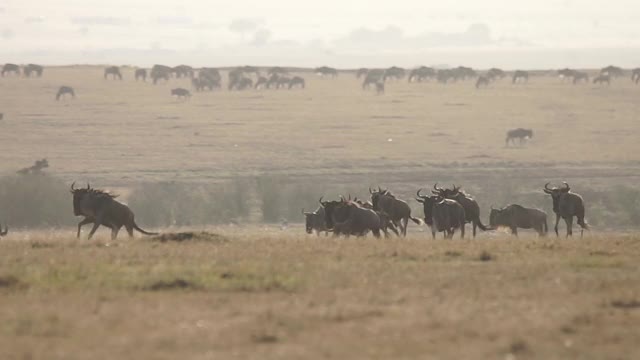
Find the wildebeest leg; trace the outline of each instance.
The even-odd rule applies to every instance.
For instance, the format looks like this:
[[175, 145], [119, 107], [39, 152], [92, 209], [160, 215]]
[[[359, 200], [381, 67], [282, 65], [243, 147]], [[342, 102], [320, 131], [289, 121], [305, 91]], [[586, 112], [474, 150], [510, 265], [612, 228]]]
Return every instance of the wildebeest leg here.
[[[120, 229], [120, 227], [116, 226], [112, 226], [111, 229], [112, 230], [111, 235], [111, 239], [114, 240], [117, 238], [117, 235]], [[132, 234], [131, 232], [130, 237]]]
[[377, 238], [380, 238], [380, 229], [372, 229], [372, 231], [373, 235]]
[[407, 234], [408, 218], [405, 218], [401, 220], [403, 224], [402, 228], [403, 236], [407, 237], [406, 236]]
[[[464, 219], [460, 225], [461, 235], [461, 239], [464, 239], [465, 233], [465, 222]], [[475, 236], [475, 222], [474, 224], [474, 230], [473, 228], [474, 238]]]
[[[472, 221], [472, 231], [474, 239], [476, 237], [477, 221]], [[464, 224], [463, 225], [464, 227]]]
[[518, 237], [517, 227], [513, 226], [511, 227], [512, 235], [516, 235], [514, 236]]
[[556, 214], [556, 220], [554, 229], [557, 237], [559, 236], [558, 231], [558, 226], [560, 219], [560, 215], [558, 214]]
[[94, 225], [90, 232], [88, 236], [88, 240], [90, 240], [100, 225], [101, 224], [101, 220], [102, 219], [98, 218], [94, 220]]
[[567, 237], [572, 236], [572, 232], [573, 216], [567, 218], [565, 218], [565, 222], [567, 227]]
[[77, 237], [78, 239], [80, 236], [81, 228], [82, 226], [93, 222], [94, 221], [88, 218], [84, 218], [79, 224], [78, 222]]

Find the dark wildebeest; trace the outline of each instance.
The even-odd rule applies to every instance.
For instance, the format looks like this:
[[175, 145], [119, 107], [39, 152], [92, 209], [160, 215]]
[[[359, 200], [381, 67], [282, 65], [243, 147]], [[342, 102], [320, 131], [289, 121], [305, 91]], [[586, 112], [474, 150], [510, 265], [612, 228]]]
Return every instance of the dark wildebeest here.
[[290, 77], [280, 76], [277, 81], [276, 89], [287, 88], [288, 88], [289, 85], [291, 81]]
[[321, 231], [325, 231], [325, 236], [329, 234], [325, 222], [325, 212], [324, 207], [319, 207], [316, 211], [312, 212], [305, 212], [303, 208], [302, 213], [305, 217], [305, 226], [307, 234], [311, 234], [314, 230], [319, 237]]
[[611, 65], [601, 69], [601, 75], [608, 75], [608, 76], [613, 78], [621, 76], [625, 75], [624, 74], [624, 72], [622, 68], [615, 66]]
[[435, 183], [433, 193], [447, 199], [454, 200], [461, 204], [465, 211], [466, 221], [472, 223], [473, 236], [476, 237], [476, 228], [479, 228], [483, 231], [491, 230], [491, 228], [485, 226], [480, 219], [480, 209], [477, 201], [467, 194], [462, 191], [457, 186], [453, 185], [453, 189], [448, 189], [438, 188]]
[[2, 227], [0, 223], [0, 237], [5, 236], [8, 234], [8, 226], [9, 225], [5, 224], [5, 228], [6, 229], [2, 230]]
[[568, 68], [565, 68], [557, 71], [558, 75], [558, 76], [563, 82], [569, 79], [570, 79], [574, 78], [576, 71]]
[[296, 76], [295, 76], [289, 81], [288, 88], [291, 89], [294, 87], [298, 87], [302, 89], [305, 89], [305, 81], [302, 77]]
[[442, 84], [446, 84], [448, 83], [450, 79], [456, 80], [454, 76], [453, 75], [452, 70], [448, 69], [441, 69], [437, 71], [436, 78], [437, 82]]
[[370, 85], [374, 85], [377, 83], [384, 83], [385, 80], [384, 71], [379, 69], [373, 69], [368, 72], [365, 77], [363, 82], [362, 87], [363, 90], [369, 88]]
[[405, 69], [394, 66], [392, 66], [384, 71], [384, 75], [383, 76], [384, 80], [391, 78], [398, 80], [404, 78], [406, 73]]
[[609, 87], [611, 78], [610, 75], [606, 74], [601, 74], [599, 75], [593, 79], [593, 84], [600, 84], [606, 83]]
[[228, 88], [230, 91], [233, 90], [237, 90], [239, 91], [247, 89], [251, 89], [253, 86], [253, 80], [250, 78], [244, 77], [240, 77], [229, 83]]
[[[396, 236], [400, 236], [400, 234], [388, 215], [382, 211], [376, 211], [381, 220], [382, 229], [385, 234], [388, 233], [387, 229], [391, 229]], [[353, 201], [357, 203], [361, 207], [373, 210], [373, 204], [369, 201], [364, 201], [360, 200], [356, 197]], [[350, 200], [350, 195], [349, 198]]]
[[186, 89], [182, 88], [173, 88], [175, 89], [171, 89], [171, 96], [175, 96], [179, 99], [180, 98], [187, 99], [191, 97], [191, 93]]
[[586, 83], [590, 82], [589, 81], [589, 75], [585, 72], [583, 72], [575, 71], [573, 77], [573, 83], [574, 85], [580, 82], [580, 81], [584, 81]]
[[369, 69], [365, 68], [361, 68], [356, 71], [356, 76], [358, 79], [362, 77], [362, 76], [366, 76], [369, 71]]
[[515, 145], [515, 139], [519, 139], [520, 146], [521, 145], [523, 145], [524, 141], [533, 137], [533, 130], [531, 129], [517, 128], [518, 129], [513, 129], [508, 131], [506, 137], [505, 146], [508, 146], [511, 141], [511, 144]]
[[451, 70], [456, 80], [464, 80], [473, 78], [477, 76], [477, 75], [476, 71], [471, 68], [462, 66], [458, 66], [457, 68]]
[[108, 79], [108, 76], [111, 75], [114, 80], [117, 78], [120, 80], [122, 80], [122, 76], [119, 67], [115, 66], [113, 66], [106, 68], [104, 71], [104, 79]]
[[545, 236], [548, 231], [547, 217], [546, 213], [541, 210], [532, 208], [526, 208], [520, 205], [512, 204], [498, 210], [491, 207], [490, 218], [490, 226], [494, 229], [501, 227], [506, 227], [510, 228], [513, 235], [518, 235], [517, 228], [528, 229], [533, 229], [537, 231], [540, 236]]
[[75, 93], [73, 88], [69, 86], [61, 86], [58, 91], [56, 95], [56, 101], [57, 101], [63, 96], [67, 94], [71, 95], [71, 97], [75, 99]]
[[93, 223], [93, 227], [88, 236], [88, 240], [92, 237], [100, 225], [108, 227], [112, 230], [111, 237], [114, 240], [123, 225], [131, 238], [134, 229], [146, 235], [158, 235], [155, 233], [148, 232], [142, 229], [135, 223], [133, 212], [125, 205], [115, 200], [117, 196], [101, 190], [91, 188], [88, 184], [86, 188], [74, 188], [74, 182], [71, 186], [71, 192], [73, 195], [73, 208], [75, 216], [84, 216], [85, 218], [78, 224], [77, 237], [80, 237], [81, 227], [86, 224]]
[[493, 81], [497, 79], [501, 79], [505, 77], [507, 75], [506, 74], [503, 70], [496, 68], [490, 68], [485, 76], [491, 81]]
[[326, 76], [334, 78], [338, 76], [338, 72], [337, 69], [328, 67], [326, 66], [321, 66], [323, 67], [316, 68], [314, 72], [318, 75], [324, 77]]
[[411, 70], [411, 71], [408, 77], [408, 82], [422, 82], [435, 77], [436, 73], [434, 69], [429, 67], [421, 66], [421, 67]]
[[418, 225], [422, 224], [420, 220], [411, 216], [411, 209], [405, 201], [398, 199], [386, 189], [384, 190], [380, 188], [376, 191], [369, 188], [369, 191], [371, 195], [371, 200], [374, 210], [383, 212], [388, 215], [390, 219], [399, 229], [405, 237], [407, 233], [407, 227], [409, 219]]
[[518, 82], [528, 82], [529, 78], [529, 74], [528, 71], [516, 70], [514, 73], [512, 80], [513, 85], [514, 84]]
[[8, 63], [3, 66], [1, 74], [4, 77], [6, 73], [13, 73], [16, 75], [20, 75], [20, 67], [16, 64], [15, 64]]
[[489, 78], [484, 76], [479, 76], [477, 80], [475, 85], [476, 89], [478, 89], [483, 86], [486, 87], [488, 87], [490, 82]]
[[187, 65], [179, 65], [172, 68], [172, 73], [175, 74], [176, 78], [191, 77], [193, 77], [194, 73], [194, 71], [192, 67]]
[[267, 88], [268, 79], [266, 77], [262, 76], [260, 76], [255, 83], [254, 88], [255, 89], [260, 89]]
[[578, 194], [570, 192], [570, 186], [564, 181], [564, 188], [559, 188], [555, 187], [551, 188], [548, 187], [549, 183], [545, 184], [543, 191], [547, 194], [551, 195], [553, 203], [553, 210], [556, 215], [556, 220], [554, 229], [557, 236], [558, 236], [558, 225], [560, 218], [564, 218], [567, 228], [567, 237], [572, 235], [573, 217], [577, 217], [577, 222], [581, 227], [581, 237], [582, 237], [584, 229], [590, 229], [584, 218], [585, 216], [585, 209], [582, 197]]
[[29, 64], [24, 67], [23, 72], [23, 73], [25, 77], [30, 77], [34, 73], [37, 77], [41, 77], [43, 73], [44, 68], [42, 66], [34, 64]]
[[632, 74], [631, 79], [635, 84], [638, 84], [640, 81], [640, 68], [636, 68], [632, 70]]
[[137, 82], [140, 78], [141, 80], [146, 82], [147, 74], [147, 70], [145, 69], [136, 69], [135, 72], [135, 79]]
[[265, 85], [265, 88], [269, 89], [278, 87], [278, 80], [280, 76], [276, 74], [274, 74], [269, 77]]
[[421, 189], [418, 189], [416, 200], [423, 204], [424, 217], [424, 221], [431, 229], [434, 240], [436, 232], [444, 232], [444, 238], [452, 238], [456, 229], [459, 228], [461, 231], [461, 236], [464, 237], [465, 229], [465, 219], [464, 208], [456, 201], [445, 199], [438, 195], [420, 195]]
[[168, 82], [170, 78], [172, 73], [172, 68], [164, 65], [155, 64], [152, 68], [149, 75], [153, 81], [154, 86], [156, 84], [158, 80], [163, 79]]
[[379, 215], [373, 210], [360, 207], [356, 202], [348, 201], [343, 198], [339, 201], [325, 201], [324, 203], [320, 197], [320, 204], [325, 208], [325, 223], [328, 229], [333, 230], [334, 236], [345, 235], [365, 236], [370, 230], [375, 237], [380, 237], [380, 230], [384, 231]]

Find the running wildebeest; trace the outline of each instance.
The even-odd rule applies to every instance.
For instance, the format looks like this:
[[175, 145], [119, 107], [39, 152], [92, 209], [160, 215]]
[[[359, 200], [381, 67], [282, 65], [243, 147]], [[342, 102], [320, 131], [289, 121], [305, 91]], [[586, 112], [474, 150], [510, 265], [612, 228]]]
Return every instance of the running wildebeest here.
[[408, 77], [408, 82], [422, 82], [436, 77], [436, 71], [432, 68], [424, 66], [420, 67], [412, 70], [411, 71]]
[[276, 74], [270, 76], [265, 85], [265, 88], [269, 89], [278, 87], [278, 80], [280, 76]]
[[313, 71], [318, 75], [324, 77], [326, 76], [334, 78], [338, 76], [338, 72], [337, 69], [328, 67], [327, 66], [324, 66], [317, 68]]
[[404, 69], [394, 66], [392, 66], [384, 71], [384, 75], [383, 76], [384, 80], [391, 78], [398, 80], [404, 78], [404, 77], [406, 73]]
[[455, 185], [453, 185], [453, 189], [446, 189], [440, 188], [435, 184], [432, 192], [440, 197], [457, 201], [464, 208], [465, 212], [466, 222], [470, 222], [472, 225], [473, 237], [476, 237], [476, 229], [479, 228], [483, 231], [493, 230], [489, 227], [487, 227], [480, 221], [480, 208], [477, 202], [474, 198], [462, 191]]
[[16, 173], [22, 175], [38, 175], [43, 174], [42, 170], [49, 167], [49, 165], [48, 160], [45, 158], [40, 160], [36, 160], [32, 166], [23, 168], [17, 171]]
[[613, 78], [617, 77], [625, 75], [624, 74], [624, 72], [622, 68], [616, 66], [610, 65], [600, 70], [601, 71], [601, 75], [608, 75], [608, 76]]
[[295, 76], [289, 81], [288, 88], [291, 89], [295, 87], [298, 87], [302, 89], [305, 89], [305, 81], [302, 77], [296, 76]]
[[60, 100], [60, 98], [67, 94], [68, 94], [73, 98], [75, 99], [75, 93], [73, 88], [69, 86], [61, 86], [58, 91], [56, 95], [56, 101]]
[[490, 68], [485, 76], [491, 81], [493, 81], [497, 79], [501, 79], [505, 77], [507, 75], [506, 74], [503, 70], [496, 68]]
[[531, 129], [518, 128], [514, 129], [508, 131], [506, 137], [505, 146], [508, 146], [510, 142], [515, 146], [515, 140], [519, 138], [520, 145], [523, 145], [524, 141], [533, 137], [533, 130]]
[[471, 68], [462, 66], [458, 66], [457, 68], [452, 69], [452, 73], [456, 80], [464, 80], [473, 78], [477, 76], [477, 73]]
[[385, 78], [383, 70], [375, 69], [374, 70], [370, 70], [366, 75], [362, 85], [362, 90], [367, 89], [370, 85], [374, 85], [377, 83], [384, 83]]
[[82, 225], [93, 223], [93, 227], [88, 236], [88, 240], [92, 237], [100, 225], [111, 228], [111, 238], [114, 240], [123, 225], [131, 238], [134, 229], [146, 235], [158, 235], [155, 233], [147, 232], [139, 227], [134, 220], [134, 215], [129, 207], [115, 200], [116, 195], [100, 190], [91, 188], [89, 184], [84, 188], [74, 188], [74, 182], [71, 186], [71, 192], [73, 195], [73, 210], [75, 216], [84, 216], [84, 219], [78, 224], [77, 237], [79, 238]]
[[0, 237], [5, 236], [8, 234], [8, 226], [5, 222], [5, 228], [6, 229], [2, 230], [2, 227], [0, 223]]
[[397, 226], [402, 234], [406, 237], [407, 231], [407, 227], [409, 219], [420, 226], [421, 220], [411, 216], [411, 209], [405, 201], [398, 199], [392, 194], [388, 190], [379, 188], [375, 191], [369, 188], [373, 210], [381, 211], [387, 214], [392, 222]]
[[438, 195], [420, 195], [422, 189], [418, 189], [416, 199], [418, 202], [423, 204], [424, 218], [424, 222], [431, 228], [432, 236], [435, 239], [436, 232], [444, 232], [444, 238], [452, 238], [456, 229], [459, 228], [461, 231], [461, 236], [464, 237], [466, 220], [464, 208], [456, 201], [445, 199]]
[[490, 82], [489, 78], [484, 76], [479, 76], [477, 80], [475, 85], [476, 89], [478, 89], [483, 86], [486, 87], [488, 87]]
[[593, 79], [593, 84], [598, 84], [603, 85], [601, 84], [606, 83], [609, 87], [611, 78], [610, 75], [606, 74], [601, 74], [599, 75]]
[[24, 76], [27, 77], [31, 77], [32, 74], [35, 74], [35, 76], [40, 77], [42, 76], [44, 68], [42, 66], [34, 64], [29, 64], [24, 67], [23, 72]]
[[366, 235], [370, 230], [375, 237], [380, 237], [381, 230], [384, 231], [379, 215], [373, 210], [360, 207], [356, 202], [348, 201], [343, 198], [339, 201], [327, 201], [323, 202], [321, 197], [319, 201], [325, 210], [325, 224], [329, 230], [333, 230], [334, 236], [343, 235], [350, 236], [348, 235], [362, 236]]
[[154, 86], [156, 84], [158, 80], [163, 79], [168, 82], [170, 78], [172, 73], [172, 68], [164, 65], [155, 64], [152, 68], [149, 75], [153, 81]]
[[543, 191], [547, 194], [551, 195], [553, 204], [553, 210], [556, 215], [556, 220], [554, 229], [557, 236], [559, 236], [558, 231], [558, 225], [560, 218], [564, 219], [567, 227], [567, 237], [572, 235], [573, 217], [577, 217], [577, 222], [581, 227], [581, 237], [582, 237], [584, 229], [589, 229], [589, 227], [585, 220], [585, 209], [582, 197], [578, 194], [570, 192], [570, 186], [564, 181], [564, 188], [559, 188], [555, 187], [551, 188], [548, 187], [549, 183], [545, 184]]
[[632, 70], [632, 74], [631, 79], [635, 84], [638, 84], [640, 81], [640, 68], [636, 68]]
[[369, 70], [365, 68], [361, 68], [356, 71], [356, 78], [361, 78], [362, 76], [366, 76], [369, 71]]
[[580, 82], [580, 81], [584, 81], [585, 83], [589, 83], [589, 75], [585, 72], [583, 72], [575, 71], [573, 75], [573, 83], [574, 85]]
[[147, 70], [145, 69], [136, 69], [135, 72], [135, 80], [137, 81], [140, 79], [142, 79], [142, 81], [146, 82], [147, 74]]
[[16, 75], [20, 75], [20, 67], [16, 64], [8, 63], [3, 66], [1, 74], [3, 77], [8, 73], [12, 73]]
[[517, 228], [528, 229], [534, 229], [541, 236], [545, 236], [548, 231], [547, 214], [541, 210], [532, 208], [526, 208], [520, 205], [512, 204], [505, 207], [498, 209], [491, 207], [490, 218], [490, 224], [491, 228], [495, 229], [499, 227], [508, 227], [514, 236], [518, 236]]
[[193, 77], [194, 73], [194, 71], [192, 67], [187, 65], [179, 65], [172, 68], [172, 73], [175, 74], [176, 78], [191, 77]]
[[[374, 210], [379, 217], [380, 217], [382, 229], [385, 234], [387, 234], [389, 229], [397, 236], [401, 236], [396, 227], [390, 218], [388, 214], [387, 214], [382, 211], [378, 211]], [[373, 204], [369, 201], [361, 201], [356, 197], [353, 201], [359, 205], [360, 207], [373, 210]], [[350, 195], [349, 198], [350, 201]]]
[[319, 237], [321, 231], [325, 231], [325, 236], [329, 234], [325, 223], [325, 212], [324, 207], [320, 206], [316, 211], [312, 212], [305, 212], [303, 208], [302, 213], [305, 217], [305, 228], [307, 233], [312, 234], [314, 230]]
[[512, 80], [513, 85], [514, 84], [518, 82], [528, 82], [529, 78], [529, 74], [528, 71], [516, 70], [514, 73]]
[[122, 76], [119, 67], [115, 66], [113, 66], [106, 68], [104, 71], [104, 79], [108, 79], [108, 76], [111, 75], [114, 80], [117, 78], [120, 80], [122, 80]]
[[182, 88], [173, 88], [175, 89], [171, 89], [171, 96], [175, 96], [179, 99], [180, 98], [187, 99], [191, 97], [191, 93], [186, 89]]
[[574, 78], [576, 71], [568, 68], [565, 68], [557, 71], [558, 75], [558, 76], [563, 82], [569, 79], [570, 79]]

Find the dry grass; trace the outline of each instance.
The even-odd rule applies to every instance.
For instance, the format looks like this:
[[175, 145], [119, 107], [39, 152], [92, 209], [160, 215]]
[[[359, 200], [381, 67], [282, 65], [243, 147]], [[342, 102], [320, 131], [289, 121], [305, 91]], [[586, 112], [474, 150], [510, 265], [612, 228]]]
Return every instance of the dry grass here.
[[566, 239], [498, 236], [476, 240], [431, 240], [427, 234], [415, 234], [406, 239], [341, 239], [299, 235], [301, 230], [217, 228], [181, 241], [154, 241], [150, 238], [122, 239], [111, 243], [104, 236], [92, 241], [71, 239], [66, 233], [17, 233], [0, 243], [0, 357], [4, 359], [100, 359], [317, 358], [425, 358], [624, 359], [637, 358], [640, 320], [640, 271], [636, 263], [640, 253], [640, 238], [634, 235], [591, 235], [582, 239]]

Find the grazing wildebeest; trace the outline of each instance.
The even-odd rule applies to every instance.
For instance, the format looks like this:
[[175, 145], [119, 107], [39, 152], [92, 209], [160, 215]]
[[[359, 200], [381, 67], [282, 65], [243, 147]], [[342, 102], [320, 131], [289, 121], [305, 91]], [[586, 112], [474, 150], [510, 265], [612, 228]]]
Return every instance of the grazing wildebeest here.
[[71, 95], [72, 98], [75, 98], [75, 93], [73, 88], [69, 86], [61, 86], [58, 91], [56, 95], [56, 101], [57, 101], [63, 96], [67, 94]]
[[621, 76], [625, 75], [624, 74], [624, 72], [622, 68], [615, 66], [611, 65], [601, 69], [601, 75], [608, 75], [608, 76], [613, 78]]
[[439, 188], [435, 183], [433, 193], [443, 198], [457, 201], [464, 208], [465, 212], [466, 221], [472, 223], [473, 236], [476, 237], [476, 229], [479, 228], [483, 231], [491, 230], [491, 228], [485, 226], [480, 219], [480, 208], [477, 202], [474, 198], [462, 191], [457, 186], [453, 185], [453, 189], [447, 189]]
[[1, 74], [4, 77], [6, 73], [13, 73], [16, 75], [20, 75], [20, 67], [16, 64], [8, 63], [3, 66]]
[[476, 89], [478, 89], [483, 86], [486, 87], [488, 87], [490, 82], [489, 78], [484, 76], [479, 76], [477, 80], [475, 85]]
[[43, 169], [50, 167], [48, 161], [45, 157], [44, 159], [38, 160], [35, 161], [34, 165], [20, 169], [15, 173], [22, 175], [38, 175], [43, 173]]
[[187, 65], [179, 65], [172, 68], [172, 73], [175, 74], [176, 78], [191, 77], [193, 77], [194, 73], [194, 71], [192, 67]]
[[601, 84], [605, 83], [608, 85], [610, 85], [610, 81], [611, 79], [610, 75], [606, 74], [601, 74], [599, 75], [593, 79], [593, 84], [598, 84], [603, 85]]
[[379, 188], [376, 192], [369, 187], [369, 191], [371, 195], [371, 200], [374, 210], [383, 212], [388, 215], [391, 221], [399, 228], [401, 233], [406, 236], [408, 222], [410, 218], [414, 223], [421, 225], [421, 220], [411, 216], [411, 209], [405, 201], [398, 199], [392, 194], [388, 190]]
[[120, 80], [122, 80], [122, 76], [119, 67], [115, 66], [113, 66], [106, 68], [104, 71], [104, 79], [108, 79], [108, 76], [111, 75], [114, 80], [117, 78]]
[[515, 139], [519, 139], [520, 146], [521, 145], [523, 145], [524, 141], [533, 137], [533, 133], [532, 129], [516, 128], [518, 129], [513, 129], [508, 131], [506, 137], [505, 146], [508, 146], [511, 141], [511, 144], [515, 145]]
[[385, 80], [391, 78], [398, 80], [403, 78], [404, 77], [406, 72], [403, 68], [395, 67], [397, 66], [392, 66], [384, 71], [384, 75], [383, 76]]
[[5, 236], [8, 234], [8, 226], [5, 222], [5, 228], [6, 229], [2, 230], [2, 227], [0, 223], [0, 237]]
[[318, 75], [324, 77], [326, 76], [334, 78], [338, 76], [338, 72], [337, 69], [325, 66], [324, 66], [317, 68], [313, 71]]
[[529, 76], [529, 75], [528, 71], [516, 70], [514, 73], [512, 80], [513, 85], [514, 84], [518, 82], [528, 82]]
[[564, 82], [565, 80], [574, 78], [576, 71], [568, 68], [563, 68], [565, 69], [558, 70], [557, 72], [560, 79]]
[[147, 74], [147, 70], [145, 69], [136, 69], [135, 72], [135, 79], [137, 82], [140, 78], [141, 80], [146, 82]]
[[580, 82], [580, 81], [584, 81], [586, 83], [590, 82], [589, 81], [589, 75], [585, 72], [575, 71], [573, 77], [573, 83], [574, 85]]
[[115, 200], [117, 196], [101, 190], [91, 188], [88, 184], [86, 188], [74, 188], [74, 182], [71, 186], [71, 192], [73, 195], [73, 208], [75, 216], [84, 216], [85, 218], [78, 224], [77, 237], [80, 237], [81, 227], [86, 224], [93, 223], [93, 227], [88, 236], [88, 240], [92, 237], [100, 225], [108, 227], [112, 230], [111, 237], [114, 240], [123, 225], [131, 238], [134, 229], [146, 235], [158, 235], [155, 233], [147, 232], [139, 227], [134, 220], [134, 215], [129, 207]]
[[356, 75], [356, 76], [358, 79], [362, 77], [362, 76], [366, 76], [369, 71], [369, 69], [365, 68], [361, 68], [357, 70]]
[[298, 87], [302, 89], [306, 88], [305, 87], [305, 81], [302, 77], [296, 76], [295, 76], [289, 81], [288, 88], [291, 89], [294, 87]]
[[517, 228], [528, 229], [535, 229], [540, 236], [545, 236], [548, 231], [547, 214], [542, 210], [531, 208], [526, 208], [520, 205], [512, 204], [505, 207], [498, 209], [491, 207], [490, 218], [490, 224], [491, 228], [495, 229], [499, 227], [508, 227], [511, 231], [513, 235], [518, 235]]
[[186, 99], [191, 97], [191, 93], [186, 89], [182, 88], [173, 88], [175, 89], [171, 89], [171, 96], [176, 96], [177, 98], [181, 98]]
[[375, 237], [380, 237], [380, 230], [384, 231], [379, 215], [374, 210], [363, 208], [353, 201], [348, 201], [343, 198], [339, 201], [325, 201], [324, 203], [320, 197], [320, 204], [325, 208], [325, 223], [328, 229], [333, 230], [334, 236], [345, 235], [365, 236], [370, 230]]
[[496, 68], [490, 68], [485, 76], [491, 81], [495, 80], [496, 79], [501, 79], [505, 77], [507, 75], [506, 74], [503, 70]]
[[631, 79], [635, 84], [638, 84], [640, 81], [640, 68], [636, 68], [632, 70], [632, 74]]
[[411, 71], [408, 78], [408, 82], [421, 82], [425, 81], [429, 79], [435, 78], [436, 74], [436, 71], [432, 68], [424, 66], [420, 67], [412, 70]]
[[307, 233], [311, 235], [314, 230], [319, 237], [321, 231], [325, 231], [325, 236], [328, 235], [328, 230], [325, 224], [325, 212], [324, 207], [318, 207], [317, 211], [311, 212], [306, 212], [302, 208], [302, 213], [305, 217], [305, 228]]
[[267, 88], [268, 80], [266, 77], [262, 76], [260, 76], [255, 83], [254, 88], [255, 89]]
[[556, 215], [556, 220], [554, 229], [557, 236], [559, 236], [558, 231], [558, 225], [560, 218], [564, 219], [567, 227], [567, 237], [572, 235], [573, 217], [577, 217], [577, 222], [581, 227], [581, 237], [582, 237], [584, 229], [589, 229], [589, 227], [585, 220], [585, 209], [582, 197], [578, 194], [570, 192], [570, 188], [568, 184], [564, 182], [565, 187], [561, 188], [556, 187], [550, 188], [548, 187], [549, 183], [545, 184], [543, 191], [547, 194], [551, 195], [553, 204], [553, 210]]
[[164, 65], [155, 64], [152, 68], [150, 72], [150, 77], [152, 78], [154, 86], [156, 84], [158, 80], [163, 79], [168, 82], [170, 78], [172, 73], [172, 68]]
[[24, 67], [23, 72], [23, 73], [25, 77], [30, 77], [34, 73], [37, 77], [41, 77], [43, 73], [44, 68], [42, 66], [34, 64], [29, 64]]
[[362, 90], [367, 89], [370, 85], [374, 85], [377, 83], [384, 83], [385, 79], [384, 72], [384, 70], [376, 69], [372, 70], [370, 70], [366, 75], [362, 85]]

